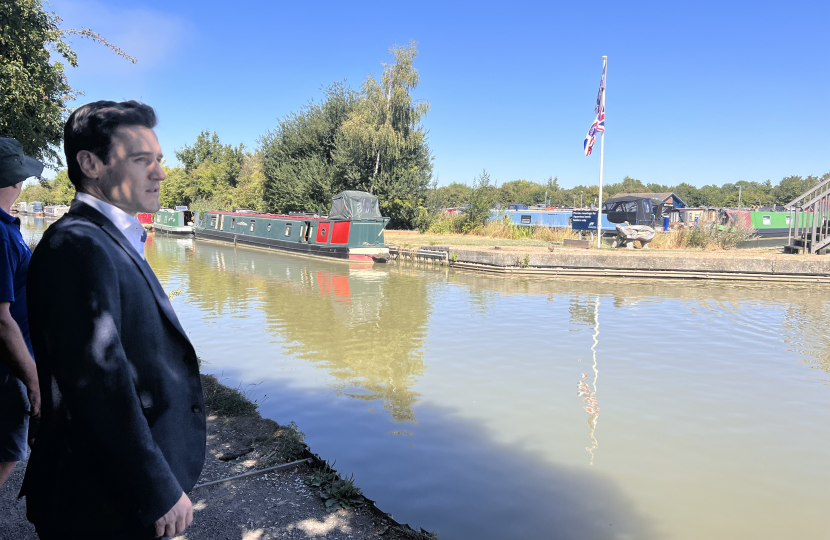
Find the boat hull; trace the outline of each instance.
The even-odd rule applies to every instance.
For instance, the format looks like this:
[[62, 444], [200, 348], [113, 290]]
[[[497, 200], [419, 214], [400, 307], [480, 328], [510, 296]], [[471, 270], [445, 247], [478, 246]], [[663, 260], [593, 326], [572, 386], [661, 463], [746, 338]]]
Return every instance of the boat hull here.
[[363, 262], [368, 263], [389, 261], [389, 252], [388, 247], [367, 248], [351, 248], [347, 246], [338, 246], [301, 243], [270, 238], [240, 234], [235, 234], [217, 230], [196, 228], [194, 232], [197, 239], [227, 242], [235, 244], [286, 252], [299, 255], [319, 257], [355, 262]]

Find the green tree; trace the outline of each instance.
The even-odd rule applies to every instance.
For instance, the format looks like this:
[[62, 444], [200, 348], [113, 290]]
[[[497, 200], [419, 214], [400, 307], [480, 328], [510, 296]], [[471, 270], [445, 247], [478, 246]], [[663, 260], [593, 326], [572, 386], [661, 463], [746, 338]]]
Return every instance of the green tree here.
[[502, 205], [517, 204], [533, 205], [538, 203], [542, 203], [545, 199], [546, 186], [533, 182], [525, 180], [513, 180], [515, 181], [505, 182], [500, 188], [499, 198]]
[[369, 75], [363, 85], [361, 99], [343, 126], [344, 144], [342, 148], [350, 153], [356, 151], [372, 162], [371, 176], [367, 170], [356, 169], [353, 181], [365, 183], [370, 194], [383, 182], [383, 177], [395, 172], [397, 161], [411, 157], [420, 150], [426, 150], [426, 163], [422, 163], [421, 177], [424, 189], [431, 176], [431, 158], [426, 147], [426, 137], [420, 123], [429, 110], [429, 102], [413, 99], [411, 92], [417, 88], [420, 81], [419, 73], [414, 67], [414, 61], [417, 56], [416, 42], [412, 41], [405, 47], [394, 46], [389, 50], [395, 61], [385, 64], [380, 81]]
[[74, 197], [75, 193], [75, 188], [69, 179], [67, 171], [65, 169], [58, 172], [54, 180], [49, 180], [27, 186], [22, 191], [17, 200], [27, 202], [39, 201], [47, 205], [69, 205]]
[[102, 44], [133, 63], [136, 61], [87, 28], [63, 30], [58, 27], [61, 20], [55, 13], [44, 11], [41, 0], [13, 0], [0, 3], [0, 103], [0, 134], [18, 139], [26, 152], [55, 168], [62, 163], [57, 150], [63, 135], [63, 126], [68, 115], [67, 103], [81, 94], [69, 85], [65, 75], [63, 61], [50, 62], [51, 51], [74, 68], [78, 65], [76, 55], [64, 38], [69, 35], [85, 37]]
[[385, 65], [379, 82], [369, 75], [359, 94], [339, 82], [327, 88], [322, 103], [310, 102], [297, 113], [292, 113], [281, 120], [277, 128], [262, 138], [263, 205], [270, 211], [315, 211], [320, 207], [328, 210], [333, 194], [346, 189], [369, 191], [379, 198], [381, 211], [391, 218], [390, 227], [413, 227], [424, 207], [432, 169], [432, 159], [420, 121], [428, 109], [428, 103], [413, 100], [411, 93], [418, 85], [419, 75], [412, 65], [418, 53], [413, 42], [406, 47], [392, 47], [394, 62]]
[[363, 85], [360, 98], [342, 128], [335, 155], [338, 168], [343, 176], [344, 183], [352, 189], [363, 189], [378, 196], [382, 211], [392, 219], [390, 227], [412, 227], [415, 223], [419, 208], [425, 204], [426, 191], [432, 175], [432, 158], [421, 121], [429, 109], [429, 102], [412, 98], [412, 93], [420, 83], [420, 77], [413, 64], [418, 52], [414, 41], [403, 47], [394, 46], [389, 50], [394, 59], [391, 63], [384, 64], [380, 81], [369, 75]]
[[337, 165], [334, 156], [338, 144], [342, 141], [341, 127], [355, 107], [359, 98], [358, 94], [341, 83], [335, 83], [325, 89], [325, 98], [321, 103], [310, 102], [297, 113], [292, 113], [282, 119], [276, 129], [267, 133], [261, 140], [262, 158], [262, 172], [264, 176], [263, 197], [265, 208], [269, 211], [279, 212], [298, 211], [316, 211], [319, 206], [328, 209], [331, 203], [331, 196], [343, 189], [357, 189], [357, 186], [347, 184], [340, 169], [344, 166], [343, 157]]
[[490, 175], [484, 170], [481, 175], [475, 178], [471, 190], [469, 206], [465, 209], [465, 215], [464, 232], [468, 232], [478, 227], [486, 224], [489, 219], [491, 211], [498, 199], [499, 193], [496, 185], [491, 182]]
[[433, 188], [434, 196], [435, 202], [433, 206], [439, 209], [460, 207], [469, 203], [472, 191], [471, 185], [455, 182], [445, 186]]

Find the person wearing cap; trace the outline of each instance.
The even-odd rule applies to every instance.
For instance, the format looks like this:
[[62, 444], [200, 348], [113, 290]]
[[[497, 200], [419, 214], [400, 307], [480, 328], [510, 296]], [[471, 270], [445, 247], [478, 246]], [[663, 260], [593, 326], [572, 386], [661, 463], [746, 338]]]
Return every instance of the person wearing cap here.
[[25, 458], [29, 417], [40, 415], [40, 393], [29, 333], [26, 294], [26, 278], [31, 252], [20, 232], [20, 220], [7, 213], [21, 192], [23, 182], [29, 177], [40, 176], [43, 169], [41, 162], [24, 154], [21, 143], [14, 138], [0, 137], [0, 489], [17, 463]]
[[145, 232], [135, 214], [159, 211], [159, 183], [165, 179], [161, 149], [155, 133], [156, 117], [154, 109], [138, 102], [97, 101], [75, 109], [65, 124], [64, 143], [69, 178], [77, 189], [69, 212], [48, 228], [31, 259], [28, 277], [29, 318], [42, 395], [42, 419], [20, 492], [26, 497], [27, 515], [41, 539], [133, 540], [180, 535], [193, 519], [193, 507], [186, 493], [195, 485], [204, 464], [206, 428], [203, 396], [196, 353], [158, 280], [144, 257]]

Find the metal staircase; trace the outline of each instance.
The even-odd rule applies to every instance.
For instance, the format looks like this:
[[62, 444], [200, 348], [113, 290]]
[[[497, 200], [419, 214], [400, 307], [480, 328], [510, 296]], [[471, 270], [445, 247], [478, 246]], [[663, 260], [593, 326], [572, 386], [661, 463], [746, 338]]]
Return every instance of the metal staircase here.
[[789, 223], [788, 245], [784, 247], [784, 253], [819, 254], [826, 254], [830, 245], [830, 178], [827, 178], [785, 206], [790, 212]]

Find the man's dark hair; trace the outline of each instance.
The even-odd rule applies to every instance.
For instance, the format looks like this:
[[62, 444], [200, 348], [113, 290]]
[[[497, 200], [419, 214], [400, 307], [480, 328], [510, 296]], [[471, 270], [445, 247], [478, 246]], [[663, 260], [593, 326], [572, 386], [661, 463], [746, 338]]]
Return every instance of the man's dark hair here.
[[76, 188], [82, 185], [84, 176], [77, 159], [78, 152], [84, 150], [92, 152], [107, 164], [113, 134], [118, 128], [128, 126], [141, 126], [152, 129], [157, 125], [157, 119], [154, 109], [148, 105], [135, 101], [118, 102], [108, 101], [97, 101], [85, 105], [77, 109], [71, 114], [64, 127], [64, 148], [67, 161], [69, 178]]

